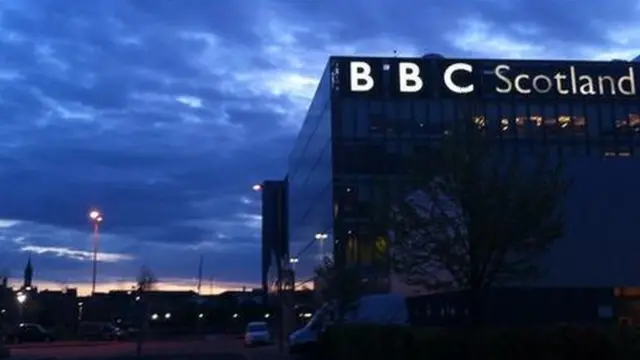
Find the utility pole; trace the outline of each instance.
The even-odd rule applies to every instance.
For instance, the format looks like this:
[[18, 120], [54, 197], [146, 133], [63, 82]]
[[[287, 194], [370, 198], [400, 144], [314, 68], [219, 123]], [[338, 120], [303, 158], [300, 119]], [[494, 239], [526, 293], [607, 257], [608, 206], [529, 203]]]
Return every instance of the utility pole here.
[[92, 238], [93, 246], [92, 269], [92, 288], [91, 295], [93, 296], [96, 291], [97, 269], [98, 256], [99, 236], [100, 238], [99, 232], [100, 224], [103, 220], [103, 215], [99, 210], [94, 209], [89, 212], [88, 216], [90, 221], [93, 225], [93, 229]]
[[277, 294], [280, 309], [278, 329], [279, 327], [278, 345], [278, 349], [280, 353], [284, 352], [285, 322], [284, 318], [285, 316], [285, 304], [283, 290], [283, 276], [285, 260], [282, 259], [278, 267], [277, 280]]
[[200, 255], [198, 271], [197, 290], [198, 295], [202, 294], [201, 293], [201, 291], [203, 272], [203, 259], [204, 261], [203, 255]]
[[196, 334], [201, 334], [201, 322], [202, 322], [200, 317], [202, 300], [201, 295], [201, 291], [203, 272], [203, 265], [204, 259], [203, 255], [200, 255], [199, 265], [198, 270], [197, 295], [196, 318], [195, 316], [196, 326]]

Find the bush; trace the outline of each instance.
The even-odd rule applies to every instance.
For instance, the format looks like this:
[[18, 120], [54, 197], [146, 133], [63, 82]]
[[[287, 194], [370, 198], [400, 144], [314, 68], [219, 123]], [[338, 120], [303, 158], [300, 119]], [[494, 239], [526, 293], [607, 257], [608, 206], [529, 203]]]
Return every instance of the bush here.
[[602, 360], [623, 360], [640, 359], [640, 333], [633, 328], [611, 327], [564, 326], [537, 328], [427, 328], [363, 325], [343, 325], [329, 328], [321, 340], [324, 358], [334, 360], [351, 360], [358, 358], [373, 360], [455, 360], [459, 359], [486, 360]]

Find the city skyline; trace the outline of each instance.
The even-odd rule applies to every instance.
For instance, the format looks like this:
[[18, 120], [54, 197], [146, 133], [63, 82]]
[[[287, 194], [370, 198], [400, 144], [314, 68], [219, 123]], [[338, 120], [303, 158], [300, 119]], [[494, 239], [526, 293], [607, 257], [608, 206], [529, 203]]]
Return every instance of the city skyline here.
[[[199, 255], [204, 256], [204, 293], [210, 276], [221, 289], [258, 286], [260, 279], [260, 196], [251, 189], [256, 182], [284, 178], [289, 154], [329, 55], [354, 55], [419, 56], [428, 51], [448, 56], [477, 58], [630, 59], [640, 54], [640, 43], [633, 26], [638, 11], [633, 3], [593, 1], [580, 7], [548, 1], [502, 7], [499, 2], [427, 4], [411, 0], [399, 3], [322, 1], [311, 4], [279, 0], [234, 1], [232, 5], [214, 1], [119, 1], [36, 0], [0, 4], [2, 20], [0, 75], [2, 120], [0, 126], [0, 269], [18, 282], [29, 253], [33, 256], [34, 284], [39, 287], [76, 286], [83, 292], [91, 286], [92, 228], [86, 214], [94, 206], [104, 212], [98, 258], [97, 289], [118, 288], [123, 281], [133, 282], [141, 266], [149, 266], [160, 280], [160, 289], [195, 289]], [[291, 253], [295, 254], [309, 239], [293, 239]]]

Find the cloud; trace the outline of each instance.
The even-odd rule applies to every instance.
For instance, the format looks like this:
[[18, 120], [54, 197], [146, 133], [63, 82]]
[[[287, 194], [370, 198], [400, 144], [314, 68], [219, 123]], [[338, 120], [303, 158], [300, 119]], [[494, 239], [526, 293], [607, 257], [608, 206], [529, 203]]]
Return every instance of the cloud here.
[[162, 0], [96, 0], [84, 3], [73, 0], [34, 0], [0, 3], [2, 63], [0, 67], [0, 184], [0, 266], [18, 274], [25, 261], [24, 249], [31, 249], [40, 281], [81, 283], [89, 278], [85, 257], [91, 250], [91, 228], [85, 212], [94, 205], [105, 213], [100, 242], [102, 282], [118, 278], [132, 279], [141, 264], [151, 265], [161, 278], [190, 279], [197, 270], [193, 267], [200, 255], [205, 255], [206, 273], [231, 284], [255, 282], [259, 275], [259, 200], [250, 185], [268, 178], [282, 178], [286, 172], [286, 160], [329, 55], [417, 55], [436, 51], [447, 56], [555, 58], [629, 58], [640, 53], [636, 25], [638, 6], [632, 1], [538, 2], [490, 0], [437, 2], [364, 0], [336, 1], [237, 0], [231, 5], [224, 1], [192, 0], [180, 3]]
[[[46, 246], [29, 245], [20, 248], [20, 251], [38, 254], [50, 254], [59, 257], [63, 257], [75, 260], [84, 261], [91, 261], [93, 258], [93, 252], [73, 249], [62, 247]], [[112, 263], [129, 260], [134, 260], [133, 256], [125, 254], [112, 253], [96, 252], [96, 260], [99, 262], [105, 262]]]

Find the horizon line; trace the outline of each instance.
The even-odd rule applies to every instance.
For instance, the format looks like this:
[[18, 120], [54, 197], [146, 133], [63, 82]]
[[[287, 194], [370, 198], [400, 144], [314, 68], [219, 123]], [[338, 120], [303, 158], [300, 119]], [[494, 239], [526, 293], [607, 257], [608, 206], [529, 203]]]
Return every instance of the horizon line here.
[[[40, 291], [47, 290], [54, 291], [58, 291], [66, 289], [76, 289], [79, 296], [86, 296], [91, 295], [92, 282], [88, 281], [67, 281], [42, 280], [33, 282], [32, 286]], [[248, 283], [221, 281], [216, 281], [206, 286], [202, 286], [199, 293], [203, 295], [214, 295], [229, 291], [237, 291], [261, 288], [261, 286], [255, 283]], [[156, 285], [156, 290], [161, 291], [193, 291], [198, 294], [196, 283], [189, 279], [176, 278], [178, 279], [160, 280]], [[136, 281], [124, 281], [110, 280], [96, 283], [96, 293], [107, 293], [110, 291], [127, 291], [135, 289], [136, 285]], [[23, 279], [17, 278], [8, 278], [8, 286], [19, 289], [23, 284]]]

